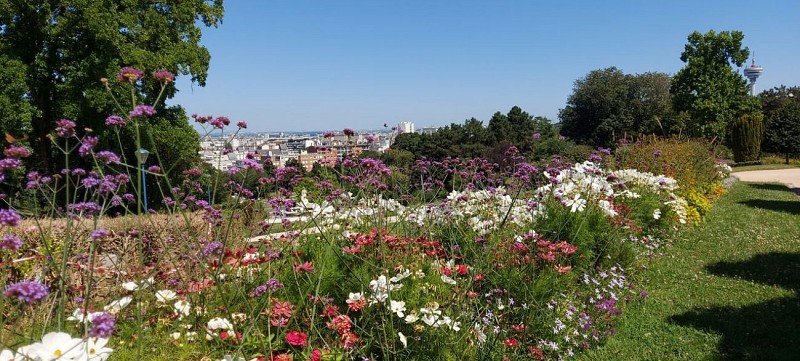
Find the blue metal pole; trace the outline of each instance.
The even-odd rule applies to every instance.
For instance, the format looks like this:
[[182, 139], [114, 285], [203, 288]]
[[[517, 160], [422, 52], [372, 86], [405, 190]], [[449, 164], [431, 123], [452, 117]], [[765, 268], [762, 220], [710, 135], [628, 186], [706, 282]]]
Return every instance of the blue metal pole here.
[[144, 211], [146, 214], [148, 211], [147, 201], [146, 180], [146, 175], [145, 171], [144, 164], [141, 165], [142, 175], [143, 199]]

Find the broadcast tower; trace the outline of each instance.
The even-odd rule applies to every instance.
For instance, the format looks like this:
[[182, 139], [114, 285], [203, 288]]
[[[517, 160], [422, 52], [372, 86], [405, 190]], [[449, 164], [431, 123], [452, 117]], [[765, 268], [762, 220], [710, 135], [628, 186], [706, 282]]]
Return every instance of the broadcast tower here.
[[763, 72], [765, 70], [760, 66], [755, 64], [754, 58], [753, 57], [752, 64], [744, 69], [744, 73], [745, 77], [749, 79], [750, 83], [750, 91], [751, 95], [755, 95], [754, 90], [754, 86], [757, 79]]

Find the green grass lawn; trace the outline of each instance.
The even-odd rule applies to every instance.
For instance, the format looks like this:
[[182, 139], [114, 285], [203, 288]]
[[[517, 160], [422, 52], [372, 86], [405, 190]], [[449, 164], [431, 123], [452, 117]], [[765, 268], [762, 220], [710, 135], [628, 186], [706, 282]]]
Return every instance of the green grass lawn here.
[[719, 201], [703, 223], [684, 233], [664, 255], [656, 259], [642, 275], [645, 281], [643, 288], [649, 292], [649, 299], [629, 311], [619, 322], [616, 335], [601, 347], [583, 353], [579, 360], [800, 360], [800, 198], [781, 185], [740, 183]]

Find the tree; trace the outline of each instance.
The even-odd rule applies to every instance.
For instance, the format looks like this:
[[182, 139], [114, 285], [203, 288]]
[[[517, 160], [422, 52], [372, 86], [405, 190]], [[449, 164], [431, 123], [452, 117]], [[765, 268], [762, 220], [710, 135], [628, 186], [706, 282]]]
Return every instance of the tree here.
[[[108, 78], [124, 66], [133, 66], [150, 72], [159, 69], [190, 76], [194, 82], [204, 87], [210, 58], [208, 50], [199, 44], [201, 33], [199, 25], [216, 26], [221, 20], [223, 12], [222, 0], [153, 1], [121, 0], [53, 0], [31, 1], [0, 0], [0, 79], [8, 79], [10, 86], [0, 86], [0, 116], [4, 117], [0, 130], [14, 134], [27, 133], [40, 167], [55, 169], [49, 136], [57, 119], [68, 118], [76, 120], [81, 128], [89, 128], [109, 139], [110, 133], [103, 120], [116, 111], [113, 101], [100, 82], [100, 78]], [[197, 154], [190, 154], [194, 147], [175, 140], [198, 142], [184, 112], [178, 107], [168, 109], [161, 104], [156, 110], [161, 116], [152, 119], [154, 148], [174, 155], [173, 159], [197, 159]], [[148, 78], [137, 89], [137, 94], [144, 103], [153, 104], [161, 84]], [[176, 90], [171, 86], [164, 95], [168, 98], [174, 96]], [[121, 99], [130, 99], [130, 93], [119, 93]], [[132, 147], [123, 150], [133, 159]]]
[[630, 129], [633, 123], [630, 115], [627, 110], [626, 105], [629, 89], [626, 76], [621, 70], [615, 67], [610, 67], [605, 69], [593, 70], [584, 77], [575, 81], [573, 92], [568, 98], [566, 107], [559, 112], [559, 117], [561, 121], [561, 134], [582, 143], [588, 143], [601, 146], [608, 146], [614, 144], [618, 137], [623, 136], [622, 130]]
[[648, 72], [643, 74], [627, 75], [629, 91], [627, 104], [633, 123], [633, 130], [639, 134], [658, 134], [664, 136], [680, 133], [683, 129], [683, 125], [673, 110], [672, 105], [672, 97], [670, 93], [671, 77], [665, 73], [655, 72]]
[[726, 139], [730, 123], [741, 114], [758, 111], [758, 102], [748, 95], [747, 81], [732, 66], [741, 67], [749, 56], [749, 49], [741, 46], [744, 36], [741, 31], [724, 31], [717, 34], [712, 30], [704, 34], [694, 31], [690, 36], [680, 59], [687, 64], [674, 77], [671, 88], [675, 110], [689, 113], [689, 130], [692, 135], [710, 138]]
[[670, 135], [682, 131], [682, 125], [672, 108], [672, 103], [669, 91], [671, 79], [666, 73], [650, 72], [639, 74], [625, 74], [616, 66], [592, 71], [583, 78], [576, 80], [572, 93], [567, 101], [567, 106], [558, 113], [561, 120], [561, 134], [569, 137], [581, 143], [603, 146], [613, 146], [619, 138], [627, 137], [632, 138], [650, 134]]
[[763, 92], [758, 96], [761, 100], [764, 114], [765, 129], [763, 147], [765, 151], [778, 152], [784, 154], [786, 164], [789, 164], [789, 157], [791, 153], [800, 153], [800, 87], [789, 87], [781, 86]]

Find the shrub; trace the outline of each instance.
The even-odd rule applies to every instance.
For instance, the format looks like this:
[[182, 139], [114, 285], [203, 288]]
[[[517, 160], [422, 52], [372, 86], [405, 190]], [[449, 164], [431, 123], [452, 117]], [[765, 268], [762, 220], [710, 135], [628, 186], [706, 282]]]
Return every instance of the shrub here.
[[732, 125], [732, 133], [731, 131], [733, 154], [735, 162], [748, 162], [758, 160], [760, 156], [761, 144], [763, 136], [763, 116], [759, 113], [749, 113], [740, 116]]

